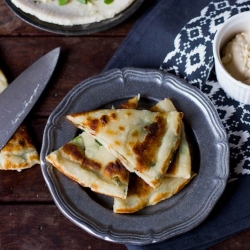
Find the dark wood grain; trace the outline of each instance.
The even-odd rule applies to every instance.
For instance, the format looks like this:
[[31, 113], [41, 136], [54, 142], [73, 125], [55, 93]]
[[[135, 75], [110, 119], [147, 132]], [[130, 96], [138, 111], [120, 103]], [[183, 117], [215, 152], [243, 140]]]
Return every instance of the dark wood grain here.
[[[44, 180], [42, 176], [41, 170], [39, 164], [30, 169], [24, 170], [20, 172], [14, 171], [1, 171], [0, 174], [1, 183], [0, 188], [0, 204], [11, 203], [21, 203], [25, 202], [29, 203], [38, 202], [53, 203], [52, 198], [48, 190]], [[1, 207], [0, 211], [3, 208]]]
[[[31, 26], [18, 18], [5, 4], [3, 0], [0, 0], [0, 66], [10, 82], [30, 65], [47, 52], [57, 47], [61, 47], [61, 54], [58, 65], [50, 82], [41, 97], [25, 120], [38, 151], [41, 149], [43, 132], [49, 115], [71, 89], [82, 81], [101, 72], [122, 42], [137, 19], [141, 14], [144, 7], [123, 23], [111, 29], [94, 34], [83, 36], [62, 36], [43, 31]], [[64, 217], [55, 205], [43, 178], [40, 167], [38, 164], [32, 168], [21, 172], [11, 171], [0, 171], [0, 249], [16, 250], [37, 249], [55, 249], [62, 250], [66, 249], [101, 250], [105, 249], [120, 250], [126, 249], [125, 245], [119, 245], [96, 238], [78, 227]], [[243, 249], [249, 249], [250, 235], [250, 229], [233, 237], [210, 248], [210, 250]]]
[[1, 207], [0, 212], [0, 249], [34, 250], [39, 249], [68, 250], [70, 249], [75, 250], [79, 249], [84, 250], [102, 250], [106, 249], [115, 250], [121, 250], [126, 249], [125, 246], [108, 242], [97, 238], [87, 233], [72, 223], [62, 215], [55, 205], [41, 205], [33, 204], [31, 205], [6, 205]]
[[247, 230], [233, 237], [229, 238], [229, 239], [218, 244], [208, 249], [209, 250], [249, 250], [250, 248], [250, 230]]
[[116, 50], [124, 38], [120, 37], [110, 37], [106, 39], [99, 37], [74, 37], [70, 38], [64, 37], [38, 37], [36, 39], [29, 37], [22, 37], [18, 38], [18, 49], [12, 49], [16, 47], [16, 43], [17, 38], [9, 37], [11, 38], [0, 37], [0, 50], [1, 66], [9, 81], [10, 82], [18, 76], [21, 72], [43, 55], [49, 51], [57, 47], [61, 47], [61, 53], [57, 67], [47, 89], [43, 94], [41, 98], [42, 102], [38, 102], [34, 110], [33, 114], [39, 116], [48, 116], [65, 95], [76, 85], [82, 81], [101, 72]]

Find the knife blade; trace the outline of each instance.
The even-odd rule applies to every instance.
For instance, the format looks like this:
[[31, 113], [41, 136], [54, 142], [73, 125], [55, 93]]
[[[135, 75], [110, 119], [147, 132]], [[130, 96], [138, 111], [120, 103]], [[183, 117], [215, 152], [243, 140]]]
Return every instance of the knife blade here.
[[46, 86], [50, 79], [52, 75], [57, 64], [60, 52], [60, 48], [56, 48], [46, 54], [34, 63], [17, 77], [0, 95], [0, 150], [4, 147], [28, 114], [36, 102]]

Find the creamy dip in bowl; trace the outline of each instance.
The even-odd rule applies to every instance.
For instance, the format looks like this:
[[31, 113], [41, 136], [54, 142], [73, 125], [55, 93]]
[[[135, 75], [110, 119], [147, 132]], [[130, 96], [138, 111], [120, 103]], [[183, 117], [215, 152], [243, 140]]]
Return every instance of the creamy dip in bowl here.
[[243, 32], [239, 34], [224, 47], [221, 55], [222, 59], [221, 59], [224, 66], [231, 76], [240, 81], [246, 84], [250, 85], [250, 29], [249, 31]]
[[248, 57], [250, 54], [250, 29], [249, 25], [250, 21], [250, 11], [235, 15], [227, 20], [220, 28], [216, 33], [213, 45], [213, 51], [215, 66], [216, 76], [219, 83], [223, 90], [226, 92], [228, 96], [234, 99], [239, 102], [246, 104], [250, 104], [250, 85], [248, 85], [250, 82], [250, 58]]

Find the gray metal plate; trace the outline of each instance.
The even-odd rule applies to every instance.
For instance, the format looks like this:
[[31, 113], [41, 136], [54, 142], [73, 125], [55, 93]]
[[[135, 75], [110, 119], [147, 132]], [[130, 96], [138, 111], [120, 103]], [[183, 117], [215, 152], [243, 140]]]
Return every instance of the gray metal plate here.
[[[196, 88], [174, 76], [157, 70], [127, 68], [120, 70], [112, 70], [84, 81], [71, 90], [50, 116], [45, 128], [41, 156], [41, 167], [45, 180], [57, 206], [66, 217], [81, 228], [94, 235], [105, 240], [120, 243], [128, 243], [142, 245], [162, 241], [183, 233], [195, 227], [203, 221], [211, 211], [225, 188], [229, 172], [229, 149], [225, 130], [221, 123], [216, 111], [210, 101]], [[66, 114], [96, 109], [119, 104], [139, 93], [141, 95], [140, 108], [148, 107], [167, 97], [171, 98], [177, 109], [184, 113], [188, 139], [192, 153], [192, 169], [197, 172], [197, 176], [180, 192], [171, 198], [132, 214], [126, 215], [114, 214], [112, 210], [113, 200], [103, 195], [96, 194], [77, 184], [63, 175], [56, 169], [45, 161], [45, 156], [69, 141], [78, 133], [77, 129], [65, 119]]]

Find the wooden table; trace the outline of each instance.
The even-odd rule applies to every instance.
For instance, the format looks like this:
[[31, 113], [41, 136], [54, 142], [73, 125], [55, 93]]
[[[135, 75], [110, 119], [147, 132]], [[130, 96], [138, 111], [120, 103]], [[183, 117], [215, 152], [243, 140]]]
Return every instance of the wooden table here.
[[[59, 64], [47, 88], [25, 121], [39, 152], [41, 148], [43, 132], [48, 117], [66, 94], [77, 84], [87, 78], [100, 73], [122, 42], [135, 21], [139, 13], [133, 16], [123, 23], [107, 31], [102, 32], [87, 36], [69, 37], [54, 34], [39, 30], [27, 24], [14, 15], [4, 3], [0, 0], [0, 67], [10, 82], [14, 79], [25, 69], [44, 54], [57, 47], [62, 48]], [[63, 216], [54, 203], [43, 178], [39, 164], [30, 169], [21, 172], [11, 171], [0, 171], [0, 249], [29, 249], [35, 250], [40, 249], [84, 249], [88, 250], [92, 249], [99, 250], [107, 249], [118, 250], [126, 249], [125, 245], [120, 245], [104, 241], [95, 237], [80, 229]], [[250, 235], [250, 229], [211, 248], [215, 250], [220, 249], [249, 249]]]

